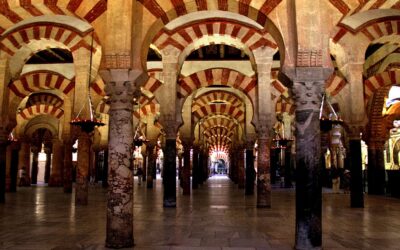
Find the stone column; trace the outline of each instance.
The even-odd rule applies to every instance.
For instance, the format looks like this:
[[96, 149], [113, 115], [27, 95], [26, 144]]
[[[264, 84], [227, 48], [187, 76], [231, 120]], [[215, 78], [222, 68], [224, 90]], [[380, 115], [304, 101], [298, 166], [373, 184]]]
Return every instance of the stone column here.
[[171, 115], [164, 115], [163, 118], [165, 135], [166, 139], [165, 142], [163, 174], [164, 192], [164, 198], [163, 207], [176, 207], [176, 144], [177, 128], [176, 124], [175, 117]]
[[1, 131], [0, 134], [0, 203], [5, 203], [6, 180], [6, 163], [7, 145], [9, 144], [7, 140], [8, 138], [8, 133], [4, 131]]
[[5, 176], [5, 190], [6, 192], [10, 192], [11, 188], [11, 179], [12, 181], [11, 174], [11, 167], [12, 153], [13, 149], [11, 144], [10, 141], [7, 145], [6, 152], [6, 161], [5, 165], [6, 169]]
[[385, 195], [385, 174], [384, 151], [384, 141], [369, 140], [368, 145], [368, 193], [376, 195]]
[[9, 192], [16, 192], [18, 183], [18, 166], [19, 148], [20, 146], [18, 142], [13, 142], [8, 146], [7, 150], [10, 150], [10, 154], [7, 153], [7, 160], [10, 164], [9, 169], [9, 176], [10, 180], [6, 182], [7, 186], [6, 187], [6, 191]]
[[104, 150], [104, 162], [102, 178], [102, 186], [103, 188], [107, 188], [108, 186], [108, 168], [109, 170], [108, 163], [108, 149]]
[[324, 88], [324, 81], [295, 81], [293, 88], [295, 96], [295, 104], [297, 105], [296, 114], [296, 205], [296, 249], [313, 249], [320, 248], [322, 241], [322, 224], [321, 217], [322, 195], [322, 188], [320, 180], [321, 171], [320, 160], [321, 152], [320, 125], [319, 114]]
[[[64, 159], [63, 155], [64, 153], [63, 143], [57, 138], [52, 139], [52, 146], [53, 144], [52, 151], [52, 164], [51, 173], [49, 181], [49, 186], [54, 187], [59, 187], [63, 185], [62, 178], [62, 166]], [[80, 163], [80, 160], [78, 157], [78, 167]]]
[[64, 161], [63, 176], [64, 174], [63, 183], [63, 187], [64, 193], [72, 193], [72, 151], [73, 145], [72, 141], [68, 140], [64, 140]]
[[190, 195], [191, 191], [190, 184], [191, 186], [190, 179], [190, 155], [191, 145], [189, 141], [190, 140], [184, 140], [182, 141], [183, 147], [183, 162], [184, 160], [183, 166], [182, 181], [183, 195]]
[[[88, 133], [81, 131], [78, 136], [78, 148], [76, 176], [75, 195], [75, 205], [88, 205], [88, 179], [89, 171], [90, 151], [90, 147], [91, 141], [90, 136]], [[57, 154], [53, 153], [53, 159]], [[53, 147], [53, 152], [55, 148]]]
[[32, 159], [31, 174], [31, 184], [37, 184], [38, 168], [38, 161], [39, 153], [41, 150], [41, 146], [37, 145], [32, 145], [31, 147], [31, 151], [33, 155]]
[[192, 189], [197, 189], [199, 184], [199, 170], [198, 172], [199, 164], [199, 148], [196, 144], [193, 148], [193, 160], [192, 164], [193, 168], [192, 169]]
[[143, 182], [146, 182], [147, 178], [147, 152], [144, 150], [142, 150], [141, 153], [143, 158], [142, 163], [142, 168], [143, 172], [142, 179]]
[[245, 168], [244, 155], [245, 151], [243, 146], [241, 144], [238, 149], [238, 186], [239, 189], [244, 189], [245, 187]]
[[21, 184], [23, 184], [23, 186], [30, 186], [30, 146], [29, 142], [25, 141], [21, 141], [21, 145], [19, 153], [18, 165], [18, 169], [20, 169], [25, 168], [26, 172], [26, 180], [22, 183], [20, 181], [18, 175], [18, 185]]
[[362, 171], [362, 164], [361, 143], [361, 139], [360, 135], [361, 129], [358, 128], [361, 126], [349, 125], [351, 129], [349, 136], [349, 146], [350, 154], [349, 152], [350, 162], [350, 167], [351, 179], [350, 184], [351, 196], [350, 194], [351, 202], [351, 207], [356, 208], [363, 208], [364, 206], [363, 190]]
[[44, 178], [44, 183], [49, 183], [51, 168], [52, 151], [49, 144], [48, 146], [46, 143], [44, 150], [44, 151], [46, 155], [45, 169]]
[[109, 165], [109, 186], [107, 210], [107, 228], [106, 247], [117, 248], [131, 247], [134, 245], [133, 228], [133, 168], [132, 164], [133, 152], [133, 117], [132, 117], [135, 86], [133, 81], [137, 78], [136, 72], [125, 70], [111, 70], [104, 74], [107, 78], [106, 92], [110, 97], [109, 143], [109, 155], [108, 159]]
[[245, 195], [253, 195], [254, 193], [255, 174], [256, 174], [254, 167], [254, 153], [253, 155], [254, 149], [254, 142], [249, 142], [247, 143], [246, 152], [246, 176], [245, 191]]
[[257, 187], [257, 207], [262, 208], [271, 208], [271, 190], [270, 167], [270, 143], [271, 139], [269, 133], [270, 128], [267, 120], [260, 119], [258, 126], [258, 156]]
[[293, 187], [292, 180], [292, 164], [291, 143], [293, 142], [288, 142], [287, 146], [283, 149], [281, 150], [284, 150], [285, 157], [284, 158], [284, 178], [285, 176], [284, 182], [285, 180], [284, 187], [287, 188], [291, 188]]
[[156, 170], [156, 162], [157, 154], [156, 149], [157, 151], [156, 141], [152, 140], [147, 144], [146, 148], [147, 160], [147, 180], [146, 178], [147, 187], [148, 189], [152, 189], [154, 184], [153, 177]]

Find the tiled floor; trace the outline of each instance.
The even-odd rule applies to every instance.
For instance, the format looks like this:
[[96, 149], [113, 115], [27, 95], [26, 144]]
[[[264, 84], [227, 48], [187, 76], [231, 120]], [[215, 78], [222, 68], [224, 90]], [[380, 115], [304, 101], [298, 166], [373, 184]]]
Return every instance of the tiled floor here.
[[[240, 250], [263, 249], [292, 249], [294, 244], [294, 190], [273, 189], [272, 209], [256, 209], [255, 204], [255, 196], [248, 197], [227, 179], [221, 178], [213, 178], [192, 193], [191, 197], [185, 197], [178, 193], [176, 209], [162, 208], [162, 186], [159, 180], [152, 191], [135, 183], [134, 225], [135, 249], [174, 249], [185, 250], [198, 249]], [[91, 186], [90, 191], [89, 205], [85, 207], [75, 207], [73, 195], [63, 194], [61, 188], [38, 187], [20, 188], [17, 193], [7, 194], [7, 204], [0, 204], [0, 249], [58, 249], [104, 249], [105, 231], [105, 213], [106, 191], [100, 187]], [[349, 195], [324, 193], [323, 200], [323, 249], [400, 249], [400, 200], [384, 197], [365, 196], [365, 209], [353, 209], [349, 207]]]

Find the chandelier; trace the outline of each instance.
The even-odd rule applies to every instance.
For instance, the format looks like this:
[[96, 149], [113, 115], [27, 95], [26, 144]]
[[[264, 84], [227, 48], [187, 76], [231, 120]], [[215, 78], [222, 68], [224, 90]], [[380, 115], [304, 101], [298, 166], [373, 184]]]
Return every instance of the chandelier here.
[[[322, 98], [319, 117], [320, 121], [320, 130], [324, 132], [328, 132], [332, 129], [333, 125], [341, 125], [343, 124], [343, 120], [341, 118], [337, 113], [326, 96], [326, 94], [324, 94]], [[326, 114], [325, 115], [324, 108], [326, 104], [330, 112]]]
[[[82, 107], [75, 118], [71, 120], [70, 124], [74, 126], [80, 127], [83, 132], [89, 133], [93, 132], [95, 128], [96, 127], [106, 125], [101, 120], [96, 118], [95, 115], [91, 98], [90, 91], [91, 76], [92, 70], [92, 63], [93, 57], [92, 59], [93, 51], [93, 39], [94, 31], [92, 31], [91, 43], [90, 52], [89, 75], [88, 76], [88, 93], [87, 102], [83, 103]], [[82, 111], [86, 106], [87, 105], [88, 105], [89, 111], [89, 117], [87, 118], [81, 118], [80, 115]]]

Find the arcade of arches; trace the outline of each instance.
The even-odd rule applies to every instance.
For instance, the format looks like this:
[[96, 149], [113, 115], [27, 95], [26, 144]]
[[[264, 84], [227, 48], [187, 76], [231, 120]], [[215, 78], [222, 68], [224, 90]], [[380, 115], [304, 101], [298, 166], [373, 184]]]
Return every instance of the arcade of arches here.
[[[350, 203], [352, 207], [364, 207], [364, 193], [399, 196], [400, 163], [398, 123], [400, 119], [399, 98], [396, 87], [400, 81], [400, 1], [320, 0], [316, 1], [298, 0], [167, 0], [109, 1], [103, 0], [15, 1], [3, 0], [0, 4], [0, 201], [5, 204], [5, 192], [17, 192], [19, 186], [46, 183], [50, 186], [62, 187], [65, 193], [75, 192], [75, 205], [87, 205], [89, 182], [101, 181], [108, 189], [106, 245], [113, 248], [133, 247], [133, 180], [138, 168], [142, 168], [144, 184], [151, 190], [157, 171], [161, 172], [164, 186], [163, 207], [176, 207], [177, 190], [187, 196], [212, 174], [227, 174], [247, 195], [256, 195], [256, 205], [260, 210], [273, 207], [271, 200], [272, 185], [284, 176], [284, 186], [296, 188], [296, 249], [321, 248], [321, 208], [322, 186], [331, 186], [330, 168], [337, 168], [340, 176], [347, 170], [351, 172]], [[105, 124], [87, 132], [69, 123], [74, 119], [100, 121]]]

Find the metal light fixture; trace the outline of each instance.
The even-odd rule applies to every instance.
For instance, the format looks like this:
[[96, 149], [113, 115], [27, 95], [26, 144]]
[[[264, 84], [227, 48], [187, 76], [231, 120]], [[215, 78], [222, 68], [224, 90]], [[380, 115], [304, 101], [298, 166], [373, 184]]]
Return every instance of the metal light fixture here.
[[[92, 31], [92, 35], [90, 51], [90, 62], [89, 67], [88, 86], [89, 90], [88, 91], [88, 102], [83, 104], [82, 107], [75, 118], [70, 122], [71, 125], [80, 127], [83, 132], [89, 133], [93, 132], [95, 127], [102, 126], [106, 125], [102, 121], [96, 118], [95, 115], [91, 98], [90, 91], [91, 76], [92, 70], [93, 39], [94, 31]], [[90, 116], [88, 119], [84, 119], [79, 117], [82, 111], [87, 104], [89, 107]]]
[[[333, 125], [339, 125], [343, 124], [343, 120], [340, 117], [336, 112], [333, 107], [329, 101], [326, 97], [325, 93], [322, 98], [319, 117], [320, 121], [320, 130], [324, 132], [327, 132], [331, 130]], [[330, 111], [329, 115], [327, 117], [323, 116], [325, 103], [327, 104]]]

